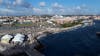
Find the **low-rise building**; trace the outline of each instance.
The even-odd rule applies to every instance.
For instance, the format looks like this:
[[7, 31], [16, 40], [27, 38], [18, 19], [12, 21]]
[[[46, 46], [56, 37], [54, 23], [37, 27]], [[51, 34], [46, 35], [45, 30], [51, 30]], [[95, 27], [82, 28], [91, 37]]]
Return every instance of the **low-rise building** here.
[[1, 39], [1, 43], [9, 44], [9, 43], [11, 39], [12, 38], [14, 37], [8, 34], [6, 35], [4, 35]]
[[18, 33], [17, 33], [12, 40], [12, 43], [15, 44], [22, 44], [25, 38], [25, 35]]
[[75, 17], [64, 17], [60, 18], [54, 18], [49, 21], [53, 21], [57, 23], [58, 24], [60, 24], [72, 22], [76, 21], [78, 19]]

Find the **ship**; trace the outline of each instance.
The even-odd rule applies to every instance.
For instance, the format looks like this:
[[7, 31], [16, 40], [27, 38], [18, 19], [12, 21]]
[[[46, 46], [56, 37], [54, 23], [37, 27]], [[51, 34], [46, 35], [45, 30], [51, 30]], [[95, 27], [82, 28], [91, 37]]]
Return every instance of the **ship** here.
[[100, 37], [100, 32], [96, 32], [96, 36]]

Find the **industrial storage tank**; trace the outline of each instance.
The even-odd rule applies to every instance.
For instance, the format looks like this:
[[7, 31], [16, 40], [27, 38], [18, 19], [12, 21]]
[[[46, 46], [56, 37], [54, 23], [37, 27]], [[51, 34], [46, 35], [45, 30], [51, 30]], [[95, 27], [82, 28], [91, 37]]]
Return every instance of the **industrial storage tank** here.
[[12, 37], [13, 39], [13, 36], [8, 34], [4, 35], [1, 39], [1, 43], [9, 44], [9, 42], [11, 39]]
[[17, 33], [12, 40], [12, 43], [15, 44], [22, 44], [25, 38], [25, 35], [18, 33]]

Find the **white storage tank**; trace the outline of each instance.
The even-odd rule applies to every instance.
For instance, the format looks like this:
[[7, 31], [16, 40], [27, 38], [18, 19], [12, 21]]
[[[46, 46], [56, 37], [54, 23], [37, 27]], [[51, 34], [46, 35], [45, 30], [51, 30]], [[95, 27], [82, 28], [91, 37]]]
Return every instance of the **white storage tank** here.
[[12, 40], [13, 43], [16, 44], [22, 44], [25, 38], [25, 35], [18, 33], [17, 33]]
[[12, 37], [13, 39], [13, 36], [8, 34], [4, 35], [1, 39], [1, 43], [3, 43], [8, 44], [11, 39]]

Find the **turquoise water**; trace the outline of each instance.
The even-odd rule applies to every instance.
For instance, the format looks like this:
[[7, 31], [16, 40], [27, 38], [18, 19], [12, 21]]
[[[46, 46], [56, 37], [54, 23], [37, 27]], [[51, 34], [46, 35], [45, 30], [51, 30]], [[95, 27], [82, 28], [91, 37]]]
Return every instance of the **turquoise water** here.
[[82, 27], [78, 29], [73, 30], [68, 32], [66, 31], [67, 32], [63, 32], [55, 34], [45, 37], [44, 37], [39, 40], [45, 47], [43, 50], [40, 51], [47, 56], [74, 56], [78, 54], [82, 56], [96, 56], [100, 54], [100, 38], [96, 36], [96, 32], [99, 32], [100, 30], [100, 21], [94, 21], [95, 23], [96, 24], [92, 26], [88, 26], [83, 28]]

